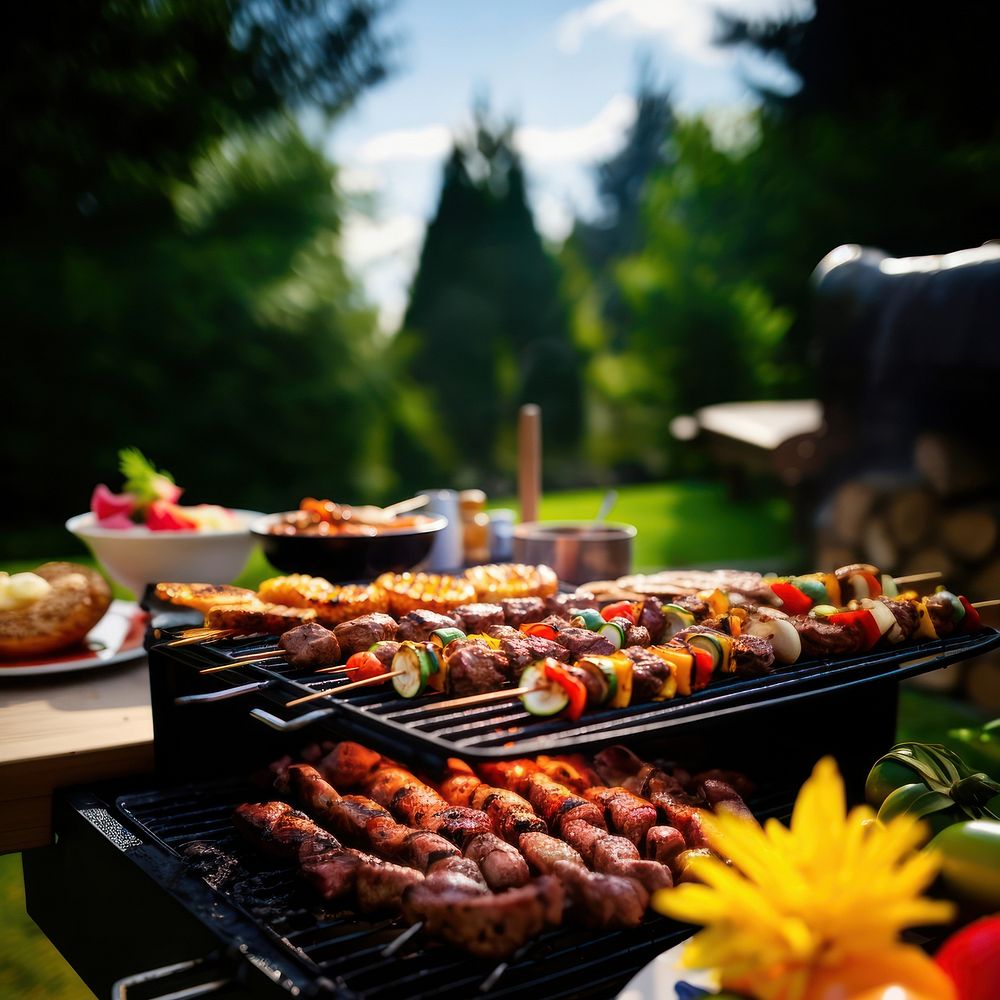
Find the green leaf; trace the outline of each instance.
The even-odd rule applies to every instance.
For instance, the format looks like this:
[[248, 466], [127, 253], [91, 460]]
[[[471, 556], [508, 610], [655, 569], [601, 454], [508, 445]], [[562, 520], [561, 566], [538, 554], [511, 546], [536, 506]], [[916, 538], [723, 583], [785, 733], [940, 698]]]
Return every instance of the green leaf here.
[[174, 481], [170, 473], [162, 470], [158, 471], [152, 463], [135, 447], [119, 450], [119, 468], [125, 478], [124, 491], [133, 494], [141, 505], [151, 503], [160, 497], [160, 493], [156, 484], [165, 480], [173, 485]]

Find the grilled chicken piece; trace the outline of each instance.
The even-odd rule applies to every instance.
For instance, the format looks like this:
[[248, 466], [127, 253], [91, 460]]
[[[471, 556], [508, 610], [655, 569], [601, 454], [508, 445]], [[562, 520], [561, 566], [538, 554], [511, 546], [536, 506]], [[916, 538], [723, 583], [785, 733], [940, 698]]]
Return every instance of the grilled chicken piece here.
[[338, 641], [333, 632], [317, 622], [309, 622], [288, 630], [281, 635], [278, 645], [289, 654], [288, 661], [290, 665], [302, 669], [332, 666], [340, 661], [341, 651]]
[[408, 891], [403, 899], [403, 914], [411, 922], [423, 921], [426, 930], [436, 937], [440, 937], [475, 955], [495, 959], [507, 957], [546, 928], [562, 921], [563, 894], [558, 880], [543, 876], [528, 885], [495, 895], [473, 895], [452, 891], [436, 891], [436, 886], [419, 885]]
[[641, 921], [649, 901], [649, 892], [633, 879], [590, 872], [569, 861], [555, 862], [553, 873], [574, 905], [574, 913], [581, 922], [590, 927], [599, 928], [624, 928], [637, 926]]
[[539, 874], [553, 874], [557, 862], [568, 862], [585, 868], [583, 860], [578, 852], [568, 844], [559, 839], [540, 832], [527, 832], [520, 838], [519, 849], [532, 869]]
[[382, 589], [374, 585], [350, 585], [337, 586], [322, 578], [298, 574], [263, 580], [258, 589], [258, 596], [262, 600], [315, 611], [317, 619], [331, 628], [340, 623], [374, 612], [384, 612], [388, 610], [388, 597]]
[[230, 607], [252, 605], [259, 603], [257, 595], [254, 591], [232, 586], [203, 583], [174, 583], [167, 582], [157, 584], [155, 591], [156, 598], [173, 604], [193, 608], [205, 615], [211, 607], [222, 605]]
[[256, 604], [236, 605], [220, 605], [211, 607], [206, 613], [205, 623], [208, 628], [228, 629], [248, 633], [264, 633], [278, 636], [299, 625], [313, 621], [316, 617], [316, 611], [260, 602]]

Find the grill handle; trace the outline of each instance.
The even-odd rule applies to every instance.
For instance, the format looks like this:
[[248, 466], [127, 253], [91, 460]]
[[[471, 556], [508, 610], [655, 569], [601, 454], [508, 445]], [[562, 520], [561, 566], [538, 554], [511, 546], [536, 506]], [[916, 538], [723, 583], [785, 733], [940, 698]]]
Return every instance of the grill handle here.
[[174, 704], [178, 706], [190, 704], [208, 703], [227, 700], [248, 693], [261, 690], [275, 683], [273, 680], [263, 680], [229, 688], [225, 688], [215, 691], [179, 696], [174, 699]]
[[[185, 961], [133, 974], [119, 979], [112, 985], [111, 1000], [128, 1000], [128, 991], [132, 987], [159, 980], [163, 980], [195, 968], [204, 963], [205, 959], [200, 958]], [[146, 996], [143, 1000], [189, 1000], [216, 992], [235, 982], [231, 977], [209, 979], [152, 997]], [[213, 974], [210, 967], [206, 972], [209, 976]]]
[[295, 717], [289, 720], [285, 720], [260, 708], [254, 708], [249, 713], [251, 717], [280, 732], [293, 732], [304, 728], [323, 718], [335, 713], [336, 709], [331, 708], [315, 710]]

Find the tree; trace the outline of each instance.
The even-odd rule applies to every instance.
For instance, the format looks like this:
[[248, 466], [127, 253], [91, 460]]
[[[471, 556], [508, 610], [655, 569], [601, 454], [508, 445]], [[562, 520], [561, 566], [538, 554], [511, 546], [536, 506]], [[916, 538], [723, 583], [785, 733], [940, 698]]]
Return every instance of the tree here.
[[[480, 482], [513, 470], [513, 457], [510, 445], [518, 405], [531, 401], [542, 406], [548, 472], [573, 456], [581, 425], [578, 361], [569, 338], [556, 265], [543, 246], [528, 208], [523, 169], [513, 143], [513, 125], [493, 123], [480, 106], [471, 135], [457, 140], [444, 168], [439, 206], [428, 227], [399, 342], [414, 380], [425, 387], [444, 435], [454, 444], [450, 457], [458, 482]], [[398, 461], [426, 465], [429, 456], [401, 447]], [[447, 475], [442, 463], [434, 474]]]
[[[178, 0], [150, 5], [90, 2], [51, 9], [22, 4], [4, 38], [8, 70], [0, 87], [4, 137], [0, 154], [7, 223], [0, 238], [0, 272], [4, 281], [6, 403], [18, 416], [18, 431], [3, 436], [3, 465], [17, 489], [1, 501], [8, 523], [54, 526], [85, 506], [94, 482], [115, 477], [117, 448], [135, 443], [188, 486], [188, 498], [270, 509], [296, 502], [303, 493], [353, 494], [377, 480], [365, 452], [388, 391], [374, 356], [374, 318], [345, 273], [339, 255], [340, 202], [334, 168], [304, 139], [289, 112], [308, 103], [334, 115], [386, 72], [375, 24], [380, 7], [369, 2]], [[5, 543], [12, 554], [37, 544], [10, 532]]]

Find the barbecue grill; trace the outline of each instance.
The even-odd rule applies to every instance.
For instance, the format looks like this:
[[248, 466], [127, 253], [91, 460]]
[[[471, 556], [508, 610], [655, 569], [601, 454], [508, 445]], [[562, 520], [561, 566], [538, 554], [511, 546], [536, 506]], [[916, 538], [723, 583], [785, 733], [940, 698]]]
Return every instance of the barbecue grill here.
[[797, 788], [819, 755], [834, 753], [850, 788], [860, 789], [869, 765], [893, 743], [899, 679], [1000, 646], [997, 631], [908, 646], [872, 656], [786, 667], [768, 678], [714, 683], [696, 695], [674, 701], [587, 714], [576, 724], [531, 718], [517, 701], [455, 712], [434, 709], [442, 695], [404, 701], [387, 686], [285, 710], [287, 700], [339, 683], [328, 675], [298, 671], [276, 658], [250, 665], [235, 662], [245, 654], [274, 652], [274, 639], [246, 637], [171, 647], [177, 610], [167, 619], [154, 617], [150, 656], [157, 776], [139, 785], [70, 790], [56, 799], [56, 844], [24, 854], [27, 910], [97, 994], [132, 998], [333, 996], [347, 1000], [465, 1000], [469, 997], [611, 998], [653, 957], [689, 935], [691, 928], [651, 915], [632, 931], [597, 932], [566, 926], [545, 933], [504, 964], [477, 959], [418, 934], [407, 940], [400, 920], [367, 921], [344, 911], [327, 910], [298, 883], [290, 866], [261, 856], [237, 838], [230, 819], [235, 804], [275, 797], [251, 777], [276, 758], [319, 740], [354, 738], [432, 776], [448, 755], [476, 761], [585, 749], [623, 742], [645, 759], [668, 757], [691, 767], [732, 767], [750, 775], [761, 789], [750, 805], [756, 815], [786, 817]]

